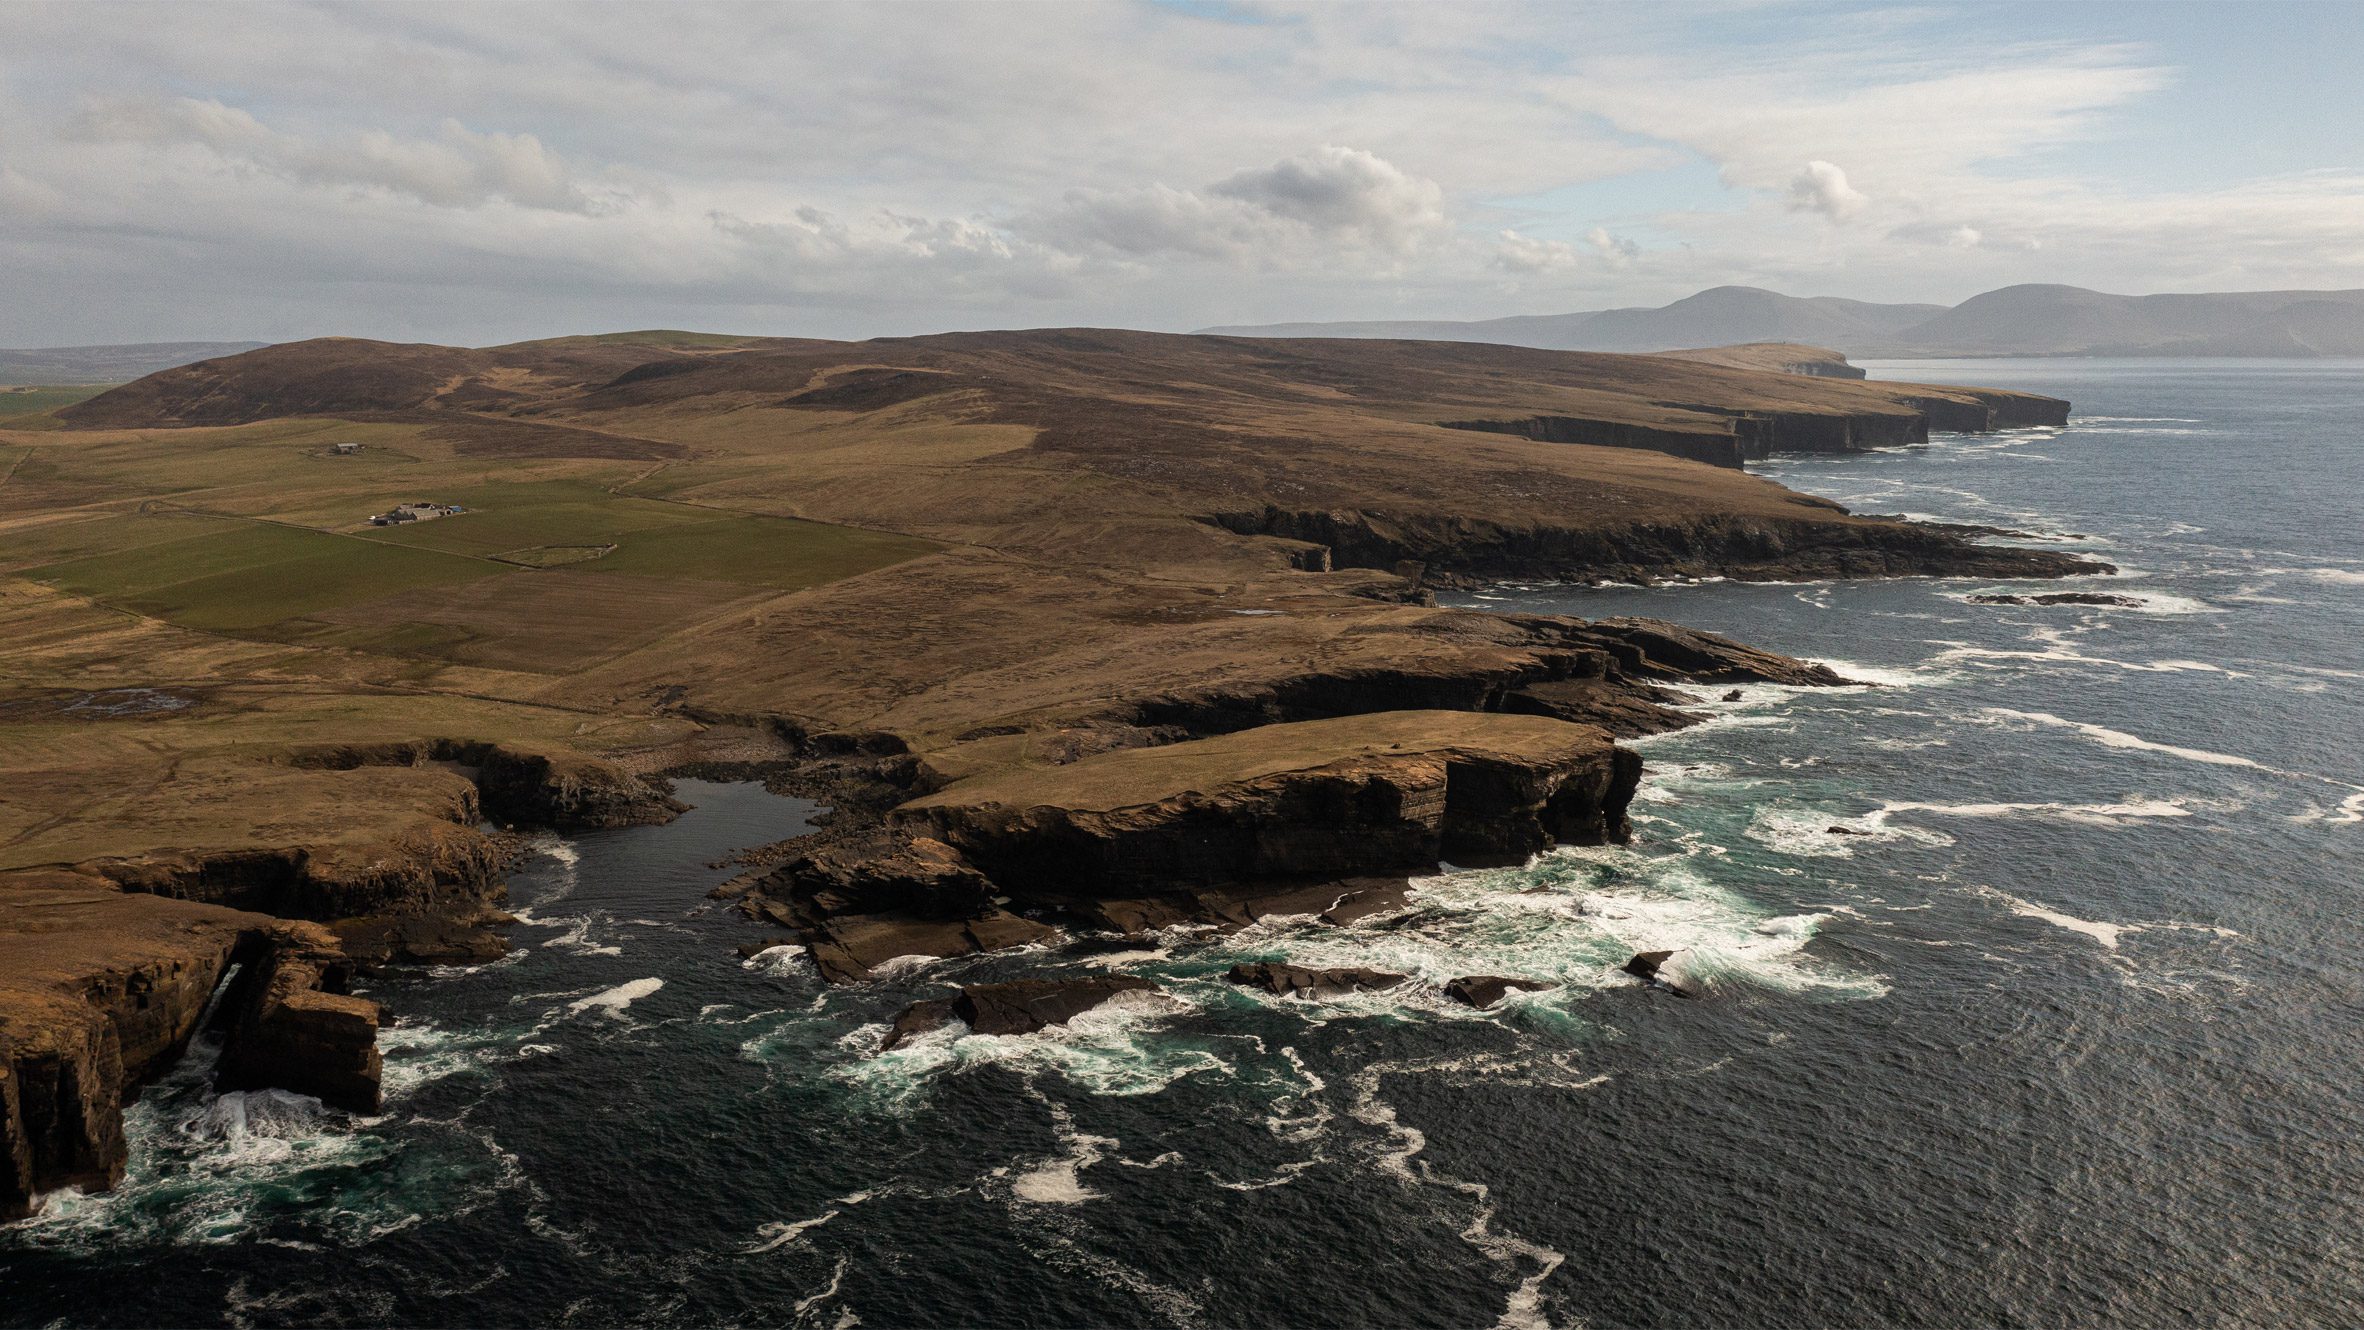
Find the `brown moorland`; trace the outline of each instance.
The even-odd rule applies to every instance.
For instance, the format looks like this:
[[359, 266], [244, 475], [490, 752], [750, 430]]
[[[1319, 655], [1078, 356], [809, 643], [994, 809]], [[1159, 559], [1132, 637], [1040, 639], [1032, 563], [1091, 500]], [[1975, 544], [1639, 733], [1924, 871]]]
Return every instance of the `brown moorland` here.
[[[126, 1031], [125, 987], [158, 964], [198, 985], [273, 917], [325, 925], [362, 962], [481, 955], [503, 864], [493, 822], [612, 825], [666, 818], [675, 806], [643, 775], [749, 769], [829, 797], [842, 811], [826, 835], [779, 848], [735, 888], [748, 912], [795, 930], [838, 979], [894, 954], [955, 952], [1041, 937], [1063, 917], [1111, 927], [1378, 900], [1373, 881], [1423, 868], [1440, 852], [1509, 854], [1618, 835], [1639, 763], [1612, 738], [1686, 723], [1684, 682], [1839, 683], [1827, 670], [1673, 627], [1438, 609], [1432, 591], [1491, 578], [2054, 576], [2102, 567], [1844, 510], [1745, 473], [1768, 450], [1882, 447], [1951, 429], [2058, 423], [2066, 403], [1995, 390], [1874, 383], [1766, 371], [1796, 348], [1707, 359], [1575, 354], [1467, 344], [1289, 341], [1054, 329], [842, 343], [642, 333], [474, 350], [328, 338], [172, 369], [0, 432], [0, 876], [84, 903], [45, 917], [0, 898], [0, 943], [46, 961], [0, 974], [1, 1155], [137, 1082], [139, 1073], [58, 1021], [62, 993]], [[325, 935], [304, 934], [307, 960], [256, 1010], [307, 1012], [279, 1050], [351, 1036], [363, 1013], [337, 1010]], [[21, 1181], [0, 1186], [0, 1213], [42, 1188], [107, 1170], [25, 1147]], [[1142, 845], [1196, 868], [1171, 882], [1120, 871], [1105, 901], [1077, 865], [1139, 865]], [[370, 516], [416, 501], [465, 509], [420, 523], [372, 527]], [[166, 907], [223, 911], [194, 923], [132, 923]]]

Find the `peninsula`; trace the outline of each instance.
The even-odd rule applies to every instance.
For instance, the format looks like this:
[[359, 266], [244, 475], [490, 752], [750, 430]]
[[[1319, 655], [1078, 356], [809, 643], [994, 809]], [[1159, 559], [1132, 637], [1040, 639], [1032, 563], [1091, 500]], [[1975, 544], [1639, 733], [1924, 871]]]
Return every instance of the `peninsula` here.
[[1456, 343], [1255, 339], [1069, 329], [840, 343], [647, 332], [470, 349], [327, 338], [175, 367], [0, 432], [0, 1218], [60, 1186], [106, 1187], [124, 1167], [120, 1107], [211, 1019], [225, 1031], [224, 1081], [291, 1088], [361, 1112], [377, 1106], [377, 1005], [345, 991], [366, 966], [497, 956], [508, 826], [620, 826], [672, 817], [667, 773], [744, 774], [821, 797], [836, 810], [823, 833], [763, 850], [733, 887], [754, 945], [793, 940], [831, 980], [859, 981], [880, 961], [1193, 919], [1236, 924], [1273, 910], [1352, 916], [1417, 872], [1620, 838], [1641, 762], [1615, 739], [1689, 723], [1683, 684], [1841, 685], [1829, 670], [1660, 622], [1496, 615], [1437, 608], [1434, 590], [1502, 579], [2053, 577], [2106, 566], [1845, 510], [1746, 473], [1745, 462], [1784, 450], [1851, 451], [1968, 430], [2064, 424], [2067, 402], [2001, 390], [1864, 382], [1812, 371], [1836, 358], [1808, 347], [1635, 357]]

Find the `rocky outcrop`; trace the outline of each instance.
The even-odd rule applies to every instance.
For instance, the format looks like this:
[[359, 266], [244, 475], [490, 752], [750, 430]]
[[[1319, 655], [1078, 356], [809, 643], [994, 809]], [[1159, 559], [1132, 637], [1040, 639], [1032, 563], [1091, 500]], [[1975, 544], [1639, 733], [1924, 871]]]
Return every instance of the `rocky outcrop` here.
[[881, 1048], [890, 1051], [910, 1039], [958, 1019], [975, 1034], [1004, 1036], [1032, 1034], [1053, 1025], [1062, 1025], [1124, 993], [1156, 991], [1149, 981], [1124, 974], [1065, 980], [1035, 979], [967, 986], [954, 998], [915, 1002], [896, 1017]]
[[2013, 606], [2055, 606], [2064, 605], [2139, 608], [2143, 602], [2132, 597], [2094, 593], [2052, 593], [2029, 595], [1999, 593], [1971, 595], [1965, 598], [1972, 603]]
[[1675, 982], [1668, 976], [1667, 971], [1674, 958], [1682, 953], [1678, 950], [1660, 950], [1634, 954], [1622, 968], [1626, 973], [1634, 975], [1654, 987], [1664, 988], [1678, 996], [1686, 997], [1695, 996], [1690, 989]]
[[[1108, 749], [1049, 768], [955, 782], [875, 815], [842, 806], [828, 829], [766, 850], [766, 865], [717, 890], [752, 917], [793, 931], [830, 981], [857, 981], [897, 955], [952, 956], [1051, 939], [1055, 930], [1033, 914], [1134, 937], [1183, 924], [1235, 929], [1272, 916], [1306, 916], [1343, 924], [1401, 904], [1406, 874], [1428, 871], [1440, 856], [1464, 864], [1515, 859], [1556, 842], [1616, 839], [1639, 762], [1586, 725], [1619, 737], [1660, 732], [1700, 720], [1679, 685], [1738, 682], [1830, 687], [1848, 682], [1825, 667], [1655, 620], [1501, 616], [1526, 645], [1441, 666], [1315, 670], [1250, 687], [1212, 688], [1133, 701], [1114, 711], [1092, 737]], [[1486, 751], [1490, 721], [1468, 712], [1534, 718], [1497, 732], [1584, 738], [1556, 758]]]
[[1044, 901], [1256, 880], [1322, 879], [1401, 868], [1426, 869], [1445, 856], [1460, 862], [1515, 860], [1557, 843], [1598, 844], [1626, 836], [1625, 808], [1640, 777], [1640, 760], [1597, 729], [1539, 717], [1433, 712], [1392, 712], [1271, 726], [1185, 743], [1099, 754], [1064, 766], [971, 778], [895, 810], [890, 825], [949, 844], [1015, 899]]
[[425, 823], [365, 852], [297, 846], [264, 849], [151, 855], [137, 859], [90, 861], [79, 868], [111, 880], [125, 890], [226, 906], [285, 918], [327, 921], [368, 915], [449, 911], [457, 907], [475, 908], [498, 887], [507, 859], [505, 848], [467, 824]]
[[[333, 937], [320, 928], [194, 902], [130, 893], [92, 876], [52, 869], [0, 874], [0, 1219], [24, 1214], [42, 1192], [69, 1186], [99, 1189], [115, 1185], [126, 1163], [121, 1107], [184, 1051], [216, 997], [224, 1045], [219, 1067], [224, 1089], [276, 1086], [364, 1112], [379, 1103], [376, 1004], [342, 994], [343, 962]], [[237, 977], [227, 993], [220, 986], [234, 969]]]
[[[1514, 523], [1460, 515], [1399, 515], [1363, 509], [1305, 510], [1268, 506], [1260, 511], [1216, 513], [1209, 519], [1228, 530], [1325, 548], [1332, 567], [1386, 569], [1417, 563], [1430, 583], [1451, 585], [1499, 579], [1638, 582], [1719, 576], [1755, 582], [1898, 576], [2054, 577], [2115, 571], [2110, 565], [2055, 552], [1979, 544], [1924, 525], [1881, 520], [1769, 519], [1716, 515], [1626, 525]], [[1799, 498], [1799, 505], [1836, 511], [1824, 501]]]
[[1254, 963], [1234, 966], [1225, 976], [1229, 982], [1283, 997], [1308, 998], [1328, 998], [1391, 988], [1407, 981], [1408, 975], [1358, 967], [1311, 968], [1278, 963]]
[[241, 939], [239, 976], [226, 996], [220, 1019], [226, 1036], [216, 1068], [216, 1087], [227, 1091], [275, 1087], [310, 1094], [330, 1106], [368, 1115], [381, 1107], [381, 1056], [376, 1045], [381, 1013], [376, 1003], [343, 992], [349, 968], [333, 937], [321, 930], [290, 926]]
[[1455, 978], [1445, 985], [1444, 992], [1449, 998], [1478, 1009], [1490, 1008], [1502, 1001], [1513, 991], [1546, 991], [1556, 986], [1548, 982], [1503, 976], [1475, 975]]
[[484, 815], [498, 822], [566, 829], [593, 829], [662, 823], [680, 814], [685, 807], [660, 789], [612, 763], [555, 747], [458, 739], [435, 739], [393, 743], [333, 745], [296, 750], [289, 759], [297, 765], [339, 770], [376, 766], [418, 766], [433, 762], [451, 764], [473, 778]]

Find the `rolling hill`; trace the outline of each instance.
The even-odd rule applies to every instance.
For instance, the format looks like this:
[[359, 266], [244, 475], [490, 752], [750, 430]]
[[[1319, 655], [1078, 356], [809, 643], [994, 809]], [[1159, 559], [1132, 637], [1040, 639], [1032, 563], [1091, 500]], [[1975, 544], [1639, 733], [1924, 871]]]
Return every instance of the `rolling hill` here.
[[1981, 294], [1952, 307], [1793, 297], [1749, 287], [1715, 287], [1666, 306], [1461, 322], [1429, 321], [1306, 323], [1208, 329], [1212, 333], [1282, 337], [1335, 337], [1473, 341], [1574, 350], [1653, 352], [1737, 342], [1796, 342], [1828, 347], [1855, 357], [1926, 358], [1957, 356], [2168, 356], [2323, 357], [2364, 356], [2364, 291], [2297, 291], [2121, 296], [2061, 285], [2020, 285]]

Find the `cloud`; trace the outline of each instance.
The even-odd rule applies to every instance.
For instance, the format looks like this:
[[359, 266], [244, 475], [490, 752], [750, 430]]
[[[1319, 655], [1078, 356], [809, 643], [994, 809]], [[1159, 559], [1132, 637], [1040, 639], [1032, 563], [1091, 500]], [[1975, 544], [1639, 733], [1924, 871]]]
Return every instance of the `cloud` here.
[[1443, 191], [1435, 182], [1415, 177], [1368, 151], [1328, 145], [1260, 168], [1238, 172], [1196, 191], [1155, 183], [1123, 190], [1069, 190], [1058, 210], [1020, 220], [1018, 229], [1066, 248], [1095, 248], [1135, 256], [1174, 253], [1233, 260], [1278, 259], [1309, 247], [1358, 249], [1382, 255], [1404, 256], [1446, 228]]
[[1870, 200], [1865, 195], [1851, 187], [1844, 171], [1833, 163], [1814, 159], [1789, 182], [1786, 206], [1792, 211], [1818, 213], [1835, 221], [1845, 221], [1860, 212]]
[[1623, 266], [1632, 263], [1641, 253], [1637, 242], [1611, 234], [1605, 227], [1595, 227], [1586, 232], [1581, 245], [1526, 236], [1512, 229], [1500, 232], [1490, 259], [1493, 267], [1521, 274], [1563, 273], [1605, 266]]
[[1239, 201], [1276, 217], [1297, 221], [1317, 236], [1355, 241], [1401, 253], [1444, 225], [1443, 192], [1435, 182], [1411, 176], [1366, 150], [1326, 146], [1261, 169], [1239, 173], [1213, 186], [1210, 193]]
[[433, 138], [404, 138], [375, 129], [333, 139], [310, 139], [274, 130], [247, 111], [212, 100], [181, 98], [169, 100], [122, 100], [91, 105], [68, 127], [70, 136], [89, 141], [200, 147], [232, 161], [306, 184], [387, 190], [441, 208], [474, 208], [499, 200], [523, 207], [578, 213], [596, 212], [602, 206], [576, 180], [563, 161], [531, 134], [477, 133], [453, 119], [444, 120]]
[[1872, 299], [1953, 299], [2005, 282], [2062, 281], [2114, 290], [2364, 286], [2364, 175], [2294, 169], [2337, 157], [2360, 113], [2306, 110], [2317, 137], [2278, 135], [2267, 103], [2199, 127], [2210, 150], [2163, 171], [2164, 88], [2221, 74], [2039, 17], [2008, 25], [1961, 5], [1853, 8], [1843, 24], [1801, 24], [1755, 6], [1587, 8], [1509, 0], [1481, 7], [1270, 4], [1255, 23], [1211, 22], [1194, 6], [677, 5], [656, 25], [625, 7], [559, 6], [524, 24], [503, 8], [261, 3], [0, 6], [0, 345], [343, 333], [486, 342], [595, 327], [698, 326], [836, 337], [1061, 322], [1176, 328], [1261, 321], [1547, 312], [1547, 305], [1655, 304], [1721, 282]]

